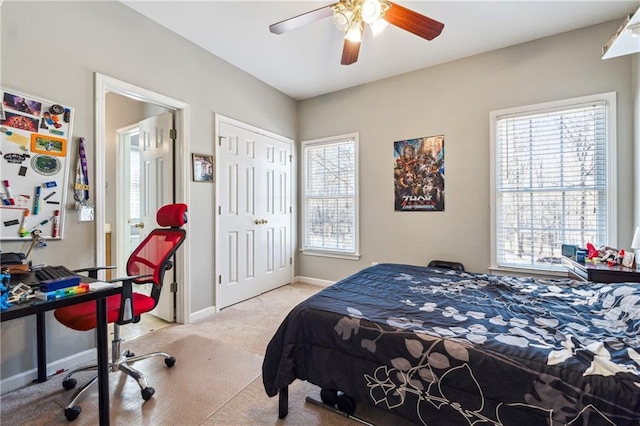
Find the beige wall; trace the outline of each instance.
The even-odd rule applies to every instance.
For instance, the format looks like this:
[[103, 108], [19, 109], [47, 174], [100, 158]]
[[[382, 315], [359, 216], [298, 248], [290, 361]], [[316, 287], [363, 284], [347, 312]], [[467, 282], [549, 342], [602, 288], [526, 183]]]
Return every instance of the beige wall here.
[[[487, 271], [490, 264], [490, 166], [489, 112], [494, 110], [611, 91], [617, 92], [618, 122], [618, 242], [625, 247], [630, 246], [633, 221], [633, 173], [631, 56], [601, 61], [601, 48], [620, 24], [616, 21], [480, 55], [303, 101], [299, 105], [300, 141], [354, 132], [360, 132], [360, 233], [361, 261], [352, 261], [299, 255], [297, 273], [301, 276], [334, 281], [375, 262], [396, 262], [425, 265], [432, 258], [461, 261], [469, 271]], [[445, 134], [445, 212], [393, 212], [393, 141], [439, 134]]]
[[[296, 137], [296, 101], [151, 21], [117, 1], [103, 2], [22, 2], [9, 0], [2, 2], [0, 24], [0, 85], [74, 107], [76, 111], [73, 136], [86, 138], [91, 182], [95, 182], [94, 133], [94, 73], [100, 73], [190, 104], [190, 152], [214, 153], [214, 113], [219, 113], [290, 138]], [[187, 240], [191, 255], [192, 313], [214, 306], [214, 245], [213, 230], [214, 186], [191, 183], [188, 188], [191, 202], [189, 215], [191, 234]], [[34, 251], [31, 257], [35, 263], [64, 264], [72, 268], [94, 265], [95, 258], [95, 224], [91, 222], [78, 223], [76, 215], [67, 213], [64, 240], [50, 242], [47, 248]], [[35, 327], [33, 318], [3, 322], [1, 337], [1, 375], [3, 379], [35, 368]], [[49, 362], [55, 361], [93, 346], [93, 333], [77, 333], [60, 326], [52, 315], [47, 314]], [[2, 251], [26, 251], [22, 242], [2, 242]]]

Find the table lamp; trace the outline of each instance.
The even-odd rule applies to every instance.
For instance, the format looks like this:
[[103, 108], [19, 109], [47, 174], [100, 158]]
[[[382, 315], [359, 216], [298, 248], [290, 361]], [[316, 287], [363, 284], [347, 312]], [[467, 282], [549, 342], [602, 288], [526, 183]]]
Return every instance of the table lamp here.
[[[640, 249], [640, 227], [636, 227], [633, 239], [631, 244], [631, 248], [636, 250]], [[640, 263], [639, 261], [638, 263], [638, 259], [636, 259], [636, 266], [637, 268]], [[637, 253], [636, 252], [636, 256], [637, 258]]]

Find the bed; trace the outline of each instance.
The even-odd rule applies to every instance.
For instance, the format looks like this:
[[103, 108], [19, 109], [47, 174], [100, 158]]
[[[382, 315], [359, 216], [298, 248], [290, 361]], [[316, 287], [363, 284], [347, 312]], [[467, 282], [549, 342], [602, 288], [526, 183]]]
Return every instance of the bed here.
[[321, 291], [295, 307], [284, 320], [268, 345], [263, 366], [263, 383], [268, 396], [280, 395], [280, 418], [287, 414], [287, 386], [297, 379], [305, 380], [327, 390], [339, 390], [359, 401], [382, 408], [418, 424], [433, 425], [456, 424], [495, 425], [640, 425], [640, 284], [625, 283], [603, 284], [490, 275], [400, 264], [380, 264], [362, 270]]

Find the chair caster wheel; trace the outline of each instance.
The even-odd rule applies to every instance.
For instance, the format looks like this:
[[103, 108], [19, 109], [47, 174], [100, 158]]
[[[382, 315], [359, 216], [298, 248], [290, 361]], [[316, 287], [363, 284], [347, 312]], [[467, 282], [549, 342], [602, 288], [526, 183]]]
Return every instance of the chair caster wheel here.
[[152, 387], [147, 387], [141, 390], [142, 398], [146, 401], [147, 401], [154, 395], [155, 391], [156, 390]]
[[172, 367], [175, 365], [176, 359], [176, 358], [172, 356], [168, 358], [163, 359], [167, 367]]
[[338, 409], [350, 415], [354, 414], [356, 408], [356, 404], [355, 400], [351, 397], [339, 391], [336, 400], [336, 402]]
[[321, 389], [320, 396], [323, 403], [332, 407], [336, 405], [337, 393], [337, 391], [333, 390], [325, 389]]
[[65, 416], [68, 421], [72, 421], [76, 419], [78, 417], [82, 410], [80, 406], [73, 406], [73, 407], [65, 409]]
[[77, 384], [77, 380], [74, 378], [70, 378], [68, 379], [63, 381], [62, 384], [63, 388], [66, 390], [70, 390], [74, 388]]

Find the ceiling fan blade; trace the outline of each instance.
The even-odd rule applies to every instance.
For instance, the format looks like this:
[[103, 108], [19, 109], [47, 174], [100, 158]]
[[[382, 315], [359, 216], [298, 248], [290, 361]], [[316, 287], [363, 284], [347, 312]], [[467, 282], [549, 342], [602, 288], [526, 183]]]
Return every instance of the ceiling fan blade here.
[[297, 16], [290, 18], [274, 24], [270, 25], [269, 30], [275, 34], [281, 34], [298, 28], [316, 21], [333, 15], [333, 6], [336, 4], [332, 4]]
[[354, 63], [358, 60], [359, 50], [360, 50], [361, 42], [354, 42], [349, 40], [345, 38], [343, 48], [341, 63], [343, 65], [350, 65]]
[[388, 1], [391, 6], [385, 13], [383, 19], [389, 23], [428, 40], [432, 40], [439, 35], [444, 27], [444, 24], [392, 2]]

